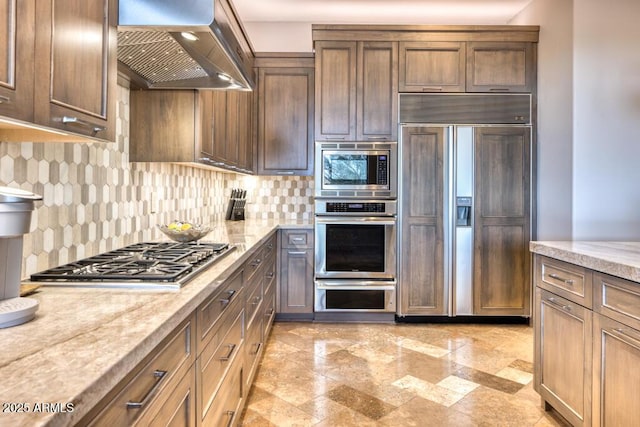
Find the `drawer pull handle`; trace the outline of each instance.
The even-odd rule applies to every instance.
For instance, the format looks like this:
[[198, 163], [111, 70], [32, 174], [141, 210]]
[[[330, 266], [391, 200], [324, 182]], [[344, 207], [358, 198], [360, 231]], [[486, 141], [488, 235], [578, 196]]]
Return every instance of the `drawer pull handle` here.
[[224, 356], [220, 357], [219, 360], [223, 361], [227, 361], [231, 358], [236, 347], [236, 344], [228, 344], [227, 347], [229, 348], [229, 352]]
[[262, 343], [255, 343], [256, 349], [254, 353], [252, 354], [256, 355], [258, 354], [262, 345]]
[[156, 381], [149, 391], [145, 395], [141, 402], [134, 402], [128, 401], [126, 404], [127, 409], [141, 409], [148, 404], [155, 394], [158, 389], [160, 385], [166, 377], [167, 371], [155, 370], [153, 375], [156, 379]]
[[572, 310], [571, 306], [565, 305], [558, 302], [552, 297], [551, 297], [546, 300], [551, 304], [561, 308], [562, 309], [569, 312]]
[[229, 304], [233, 298], [236, 293], [236, 291], [234, 290], [229, 290], [228, 292], [227, 290], [228, 298], [224, 298], [219, 300], [222, 305], [225, 306]]
[[254, 302], [253, 300], [252, 305], [257, 305], [259, 304], [261, 300], [261, 296], [257, 296], [255, 297], [254, 298]]
[[443, 91], [443, 88], [441, 87], [423, 87], [422, 90], [424, 92], [432, 92], [439, 91], [439, 92]]
[[308, 253], [305, 251], [287, 251], [287, 254], [290, 255], [305, 255]]
[[251, 262], [251, 267], [256, 267], [263, 261], [260, 259], [256, 259], [252, 264]]
[[270, 308], [265, 314], [265, 316], [270, 317], [272, 314], [273, 316], [274, 310], [275, 312], [274, 308]]
[[71, 116], [62, 116], [62, 124], [75, 124], [86, 127], [91, 128], [94, 135], [100, 132], [105, 130], [107, 128], [104, 126], [100, 126], [84, 120]]
[[550, 279], [551, 278], [562, 282], [566, 284], [571, 285], [575, 282], [574, 281], [570, 279], [566, 279], [554, 273], [549, 274]]
[[298, 242], [303, 242], [305, 239], [302, 237], [293, 237], [292, 240]]
[[273, 278], [275, 274], [274, 272], [271, 272], [269, 273], [265, 276], [269, 279]]
[[11, 103], [11, 98], [8, 98], [10, 97], [0, 95], [0, 104], [7, 104]]
[[227, 427], [231, 427], [233, 424], [233, 423], [235, 416], [235, 411], [228, 411], [227, 410], [226, 415], [229, 416], [229, 420], [227, 426]]

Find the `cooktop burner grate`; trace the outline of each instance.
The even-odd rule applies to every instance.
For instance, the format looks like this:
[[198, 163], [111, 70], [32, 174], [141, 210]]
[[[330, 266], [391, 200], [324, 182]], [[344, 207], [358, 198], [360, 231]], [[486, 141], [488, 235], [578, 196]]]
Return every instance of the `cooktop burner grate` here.
[[31, 281], [80, 281], [84, 282], [131, 281], [173, 282], [214, 261], [232, 248], [227, 243], [210, 243], [206, 242], [198, 243], [154, 242], [135, 244], [119, 249], [100, 254], [31, 275]]

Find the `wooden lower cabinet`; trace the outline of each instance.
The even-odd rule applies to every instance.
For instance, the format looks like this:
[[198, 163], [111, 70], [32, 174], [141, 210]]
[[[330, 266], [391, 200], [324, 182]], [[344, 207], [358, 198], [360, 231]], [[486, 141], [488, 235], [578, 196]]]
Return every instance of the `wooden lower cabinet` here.
[[286, 318], [303, 320], [313, 318], [314, 286], [313, 280], [314, 272], [313, 230], [281, 230], [281, 245], [278, 300], [278, 318]]
[[550, 405], [574, 426], [589, 426], [591, 422], [591, 378], [592, 360], [591, 356], [592, 312], [586, 308], [537, 287], [535, 297], [536, 316], [535, 335], [535, 389], [542, 396], [545, 406]]
[[[193, 344], [195, 340], [195, 318], [191, 316], [177, 328], [136, 368], [93, 410], [80, 423], [81, 425], [102, 426], [127, 425], [150, 425], [150, 420], [155, 419], [161, 420], [151, 425], [180, 425], [195, 426], [194, 381], [193, 363], [195, 359], [195, 350]], [[174, 419], [175, 423], [168, 423], [169, 419]], [[160, 419], [158, 414], [164, 414]]]
[[640, 407], [638, 398], [640, 391], [640, 331], [598, 314], [594, 314], [594, 327], [593, 426], [637, 426], [640, 419]]

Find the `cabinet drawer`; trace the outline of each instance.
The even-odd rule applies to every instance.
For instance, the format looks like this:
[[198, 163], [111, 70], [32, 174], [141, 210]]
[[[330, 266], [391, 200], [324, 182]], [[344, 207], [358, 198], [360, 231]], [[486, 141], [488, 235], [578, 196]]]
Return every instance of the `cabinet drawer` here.
[[244, 373], [243, 364], [236, 362], [224, 380], [209, 410], [202, 419], [201, 427], [209, 427], [230, 426], [237, 425], [240, 416], [240, 412], [243, 402], [243, 377]]
[[592, 308], [592, 275], [589, 270], [579, 266], [561, 261], [537, 255], [535, 261], [535, 280], [536, 286], [541, 287], [588, 308]]
[[244, 311], [240, 310], [236, 317], [231, 319], [232, 323], [225, 322], [225, 325], [219, 329], [219, 331], [205, 348], [198, 359], [196, 366], [201, 381], [198, 387], [200, 406], [203, 415], [207, 413], [213, 402], [219, 387], [227, 372], [235, 362], [239, 354], [242, 350], [241, 345], [243, 340], [244, 318]]
[[150, 413], [146, 416], [140, 419], [136, 425], [141, 426], [151, 426], [194, 427], [198, 424], [196, 423], [195, 396], [195, 374], [193, 370], [189, 370], [179, 383], [161, 404], [158, 412]]
[[236, 300], [242, 299], [243, 283], [243, 270], [239, 270], [224, 283], [211, 297], [201, 304], [197, 310], [197, 323], [198, 353], [200, 353], [215, 332], [221, 325], [218, 321], [233, 305]]
[[263, 278], [262, 273], [254, 276], [251, 283], [247, 286], [247, 290], [251, 290], [251, 292], [247, 297], [245, 304], [246, 321], [247, 325], [250, 325], [263, 299]]
[[192, 345], [194, 341], [194, 319], [190, 318], [166, 338], [157, 349], [151, 352], [154, 357], [143, 365], [126, 384], [118, 394], [102, 411], [98, 416], [93, 419], [90, 425], [95, 426], [132, 425], [140, 416], [154, 410], [155, 406], [165, 400], [162, 393], [169, 393], [191, 367], [195, 357]]
[[263, 326], [263, 320], [261, 316], [257, 316], [255, 320], [247, 330], [247, 336], [244, 342], [245, 380], [246, 389], [249, 390], [257, 367], [260, 354], [262, 354], [263, 344], [262, 334]]
[[308, 248], [312, 247], [313, 243], [313, 230], [282, 230], [282, 248]]
[[264, 298], [264, 302], [262, 306], [262, 310], [264, 321], [264, 327], [263, 340], [265, 344], [266, 344], [273, 321], [275, 317], [276, 309], [276, 285], [274, 280], [269, 284], [265, 284]]
[[595, 311], [626, 325], [634, 328], [640, 330], [640, 284], [616, 277], [601, 273], [595, 272], [593, 276], [595, 293], [594, 298], [594, 311]]

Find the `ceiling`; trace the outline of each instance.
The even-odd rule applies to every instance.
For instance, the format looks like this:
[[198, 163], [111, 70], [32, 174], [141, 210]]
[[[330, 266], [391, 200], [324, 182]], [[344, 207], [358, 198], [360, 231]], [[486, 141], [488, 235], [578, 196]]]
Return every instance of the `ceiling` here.
[[498, 25], [505, 24], [529, 4], [531, 0], [232, 0], [243, 22], [289, 22], [336, 24], [340, 23], [359, 24], [417, 24], [436, 25], [441, 24], [476, 25]]

